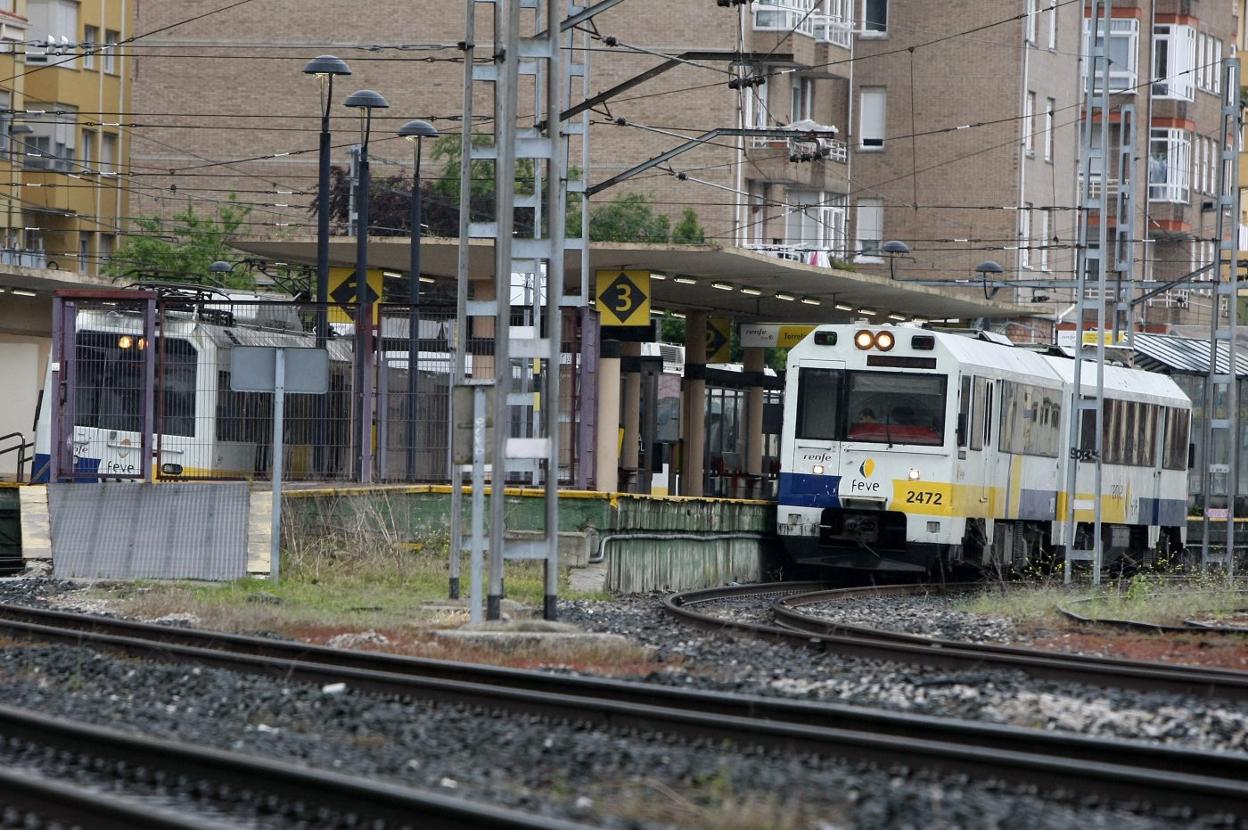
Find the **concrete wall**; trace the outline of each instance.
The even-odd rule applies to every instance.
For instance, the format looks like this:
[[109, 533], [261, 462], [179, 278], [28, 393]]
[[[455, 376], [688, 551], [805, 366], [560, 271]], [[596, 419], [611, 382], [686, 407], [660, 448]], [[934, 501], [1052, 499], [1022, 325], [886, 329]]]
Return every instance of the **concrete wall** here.
[[[28, 441], [33, 439], [33, 420], [50, 342], [42, 339], [0, 334], [0, 376], [4, 383], [4, 404], [0, 408], [0, 437], [16, 431], [22, 433]], [[17, 470], [17, 453], [0, 454], [0, 479], [14, 478]], [[0, 451], [13, 445], [16, 439], [0, 442]]]

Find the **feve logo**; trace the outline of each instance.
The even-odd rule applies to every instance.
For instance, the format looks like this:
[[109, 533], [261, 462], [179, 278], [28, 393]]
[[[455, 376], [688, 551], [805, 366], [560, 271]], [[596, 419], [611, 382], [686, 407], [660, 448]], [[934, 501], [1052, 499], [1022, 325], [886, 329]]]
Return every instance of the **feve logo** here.
[[859, 470], [860, 473], [864, 478], [869, 477], [873, 474], [875, 467], [875, 463], [873, 459], [868, 458], [860, 465]]

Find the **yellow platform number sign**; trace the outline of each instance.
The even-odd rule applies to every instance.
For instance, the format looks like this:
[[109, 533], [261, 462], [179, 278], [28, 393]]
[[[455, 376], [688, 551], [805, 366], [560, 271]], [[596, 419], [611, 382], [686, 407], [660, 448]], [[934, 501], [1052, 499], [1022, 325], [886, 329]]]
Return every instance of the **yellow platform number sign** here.
[[732, 321], [726, 318], [709, 317], [707, 321], [706, 338], [706, 363], [728, 363], [731, 358], [731, 337]]
[[648, 270], [628, 270], [612, 269], [596, 271], [597, 306], [603, 327], [633, 327], [649, 325], [651, 308], [650, 291], [650, 275]]

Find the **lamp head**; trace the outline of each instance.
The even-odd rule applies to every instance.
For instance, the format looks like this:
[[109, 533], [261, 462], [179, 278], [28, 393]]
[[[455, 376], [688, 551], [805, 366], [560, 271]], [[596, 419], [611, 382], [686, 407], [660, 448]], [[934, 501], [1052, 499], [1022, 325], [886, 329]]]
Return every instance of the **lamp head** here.
[[219, 260], [210, 264], [209, 271], [213, 273], [230, 273], [233, 269], [233, 265], [228, 262]]
[[902, 255], [909, 254], [910, 250], [907, 244], [898, 240], [888, 240], [883, 243], [881, 247], [881, 251], [890, 255]]
[[439, 133], [429, 122], [419, 119], [415, 119], [404, 124], [398, 131], [398, 136], [413, 142], [423, 138], [434, 138], [438, 137]]
[[991, 260], [987, 260], [979, 264], [975, 269], [976, 272], [984, 275], [993, 274], [998, 274], [1003, 273], [1003, 269], [1001, 265], [995, 261]]
[[373, 90], [364, 89], [356, 92], [352, 94], [343, 102], [345, 107], [368, 110], [389, 108], [389, 103], [381, 94]]
[[322, 55], [313, 59], [306, 64], [303, 70], [305, 74], [321, 77], [342, 76], [350, 76], [352, 72], [346, 63], [337, 57], [330, 55]]

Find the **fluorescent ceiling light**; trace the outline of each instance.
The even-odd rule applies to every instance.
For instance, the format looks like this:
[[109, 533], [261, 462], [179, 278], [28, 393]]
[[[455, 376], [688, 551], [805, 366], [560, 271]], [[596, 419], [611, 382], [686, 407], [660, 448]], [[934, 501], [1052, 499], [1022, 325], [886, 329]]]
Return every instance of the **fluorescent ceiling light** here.
[[710, 284], [713, 288], [724, 291], [734, 291], [735, 287], [730, 284], [718, 282], [714, 282]]
[[775, 294], [775, 298], [784, 301], [793, 301], [797, 298], [793, 295], [779, 292]]
[[855, 311], [855, 306], [838, 303], [833, 307], [837, 310], [849, 312]]
[[878, 313], [874, 310], [866, 308], [859, 308], [858, 313], [870, 316], [874, 316]]
[[822, 305], [818, 299], [808, 297], [804, 297], [801, 299], [801, 303], [816, 306]]
[[741, 293], [751, 296], [759, 296], [763, 293], [761, 290], [754, 288], [744, 287], [740, 289]]
[[677, 283], [687, 285], [696, 285], [697, 283], [696, 279], [685, 277], [676, 277], [674, 281]]
[[889, 319], [897, 321], [904, 321], [907, 319], [905, 315], [897, 314], [888, 315]]
[[27, 297], [33, 297], [37, 296], [37, 292], [33, 290], [18, 288], [11, 288], [10, 291], [13, 295]]
[[419, 279], [419, 282], [429, 284], [433, 284], [437, 281], [434, 278], [421, 276]]
[[664, 281], [668, 279], [666, 275], [652, 272], [649, 277], [653, 280]]

